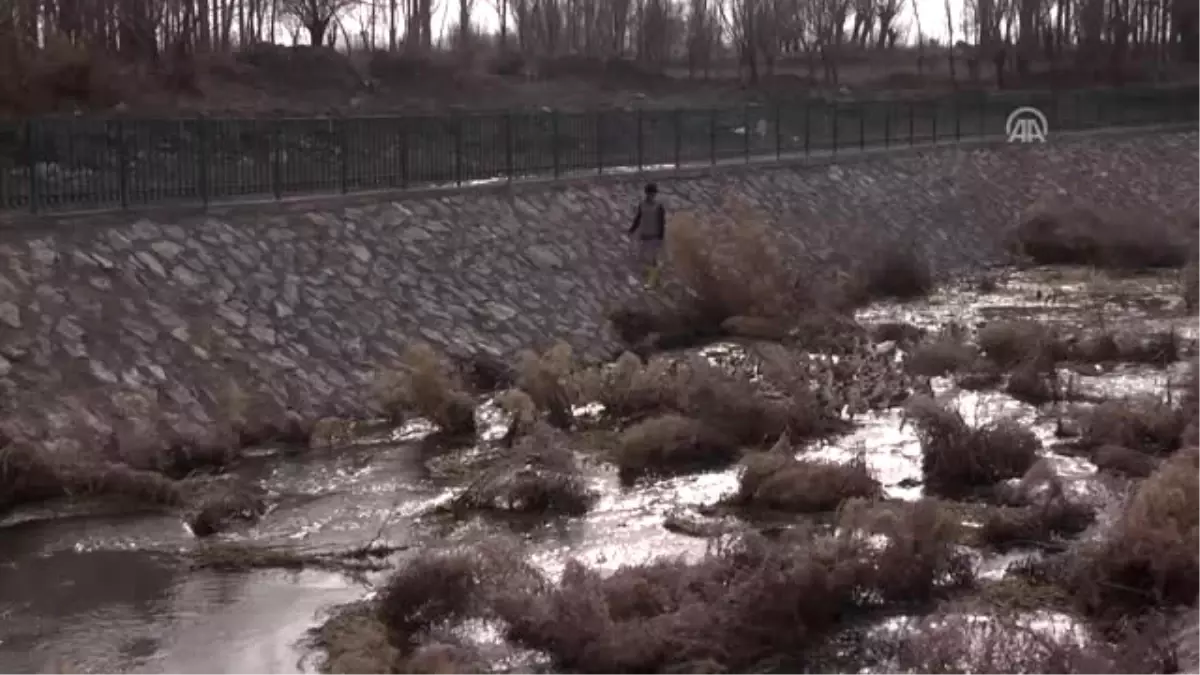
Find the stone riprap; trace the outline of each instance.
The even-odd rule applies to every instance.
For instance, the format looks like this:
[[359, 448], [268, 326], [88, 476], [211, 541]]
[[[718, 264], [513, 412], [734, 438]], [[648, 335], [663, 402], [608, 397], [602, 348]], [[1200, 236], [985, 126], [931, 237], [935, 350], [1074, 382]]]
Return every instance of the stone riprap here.
[[[94, 216], [45, 221], [7, 230], [0, 246], [0, 371], [4, 408], [0, 431], [52, 447], [61, 440], [141, 433], [162, 421], [202, 428], [233, 404], [268, 417], [292, 410], [306, 418], [368, 411], [373, 376], [394, 366], [406, 343], [419, 338], [460, 353], [482, 349], [504, 355], [562, 337], [590, 356], [604, 356], [618, 347], [604, 319], [605, 309], [641, 294], [625, 233], [641, 183], [632, 177], [387, 199], [298, 204], [259, 210], [237, 207], [186, 216]], [[944, 271], [1003, 260], [1002, 234], [1036, 201], [1057, 197], [1159, 217], [1197, 210], [1197, 135], [1188, 131], [1076, 138], [1048, 145], [936, 149], [819, 166], [760, 168], [658, 180], [669, 208], [718, 211], [727, 196], [764, 210], [795, 250], [797, 265], [836, 264], [883, 243], [912, 243]]]

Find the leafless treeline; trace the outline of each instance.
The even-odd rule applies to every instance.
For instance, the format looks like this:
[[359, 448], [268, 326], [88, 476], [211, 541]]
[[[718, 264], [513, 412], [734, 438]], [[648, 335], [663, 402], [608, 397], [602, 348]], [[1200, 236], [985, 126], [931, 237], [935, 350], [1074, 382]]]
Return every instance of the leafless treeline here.
[[[630, 59], [651, 70], [682, 61], [694, 73], [706, 72], [719, 54], [734, 54], [751, 80], [771, 71], [781, 58], [803, 57], [829, 80], [836, 81], [839, 57], [852, 51], [885, 50], [921, 34], [921, 21], [945, 24], [957, 46], [951, 53], [975, 77], [981, 64], [991, 64], [998, 79], [1014, 69], [1021, 76], [1036, 62], [1050, 62], [1073, 68], [1118, 68], [1130, 63], [1196, 60], [1197, 0], [967, 0], [960, 21], [950, 21], [949, 0], [946, 15], [900, 22], [906, 0], [488, 0], [500, 22], [488, 35], [478, 30], [478, 0], [0, 0], [0, 60], [19, 65], [40, 51], [63, 45], [130, 61], [151, 61], [204, 51], [228, 51], [263, 42], [294, 40], [322, 45], [352, 43], [363, 48], [418, 53], [447, 48], [464, 52], [488, 46], [522, 58], [524, 65], [564, 56]], [[454, 23], [447, 31], [436, 24], [443, 14]]]

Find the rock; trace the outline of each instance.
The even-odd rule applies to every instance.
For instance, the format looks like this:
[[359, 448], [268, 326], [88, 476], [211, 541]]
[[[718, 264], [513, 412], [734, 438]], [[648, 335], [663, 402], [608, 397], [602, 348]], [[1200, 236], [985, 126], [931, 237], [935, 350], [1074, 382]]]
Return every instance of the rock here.
[[22, 325], [21, 313], [17, 306], [11, 302], [2, 302], [0, 305], [0, 321], [12, 328], [16, 329], [20, 329]]
[[161, 257], [167, 260], [172, 260], [178, 256], [184, 249], [181, 245], [171, 241], [159, 241], [151, 244], [151, 249]]
[[556, 269], [563, 267], [563, 261], [561, 257], [545, 246], [536, 245], [531, 247], [527, 250], [527, 255], [532, 263], [538, 267]]

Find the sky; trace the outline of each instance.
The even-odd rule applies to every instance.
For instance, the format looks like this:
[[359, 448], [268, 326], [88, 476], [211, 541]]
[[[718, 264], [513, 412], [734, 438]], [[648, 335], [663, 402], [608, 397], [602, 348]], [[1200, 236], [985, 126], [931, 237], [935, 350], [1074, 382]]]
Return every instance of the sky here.
[[[947, 33], [944, 0], [905, 0], [905, 6], [899, 22], [908, 26], [908, 41], [915, 43], [917, 32], [912, 9], [915, 2], [921, 16], [921, 28], [924, 35], [945, 42]], [[472, 12], [472, 24], [493, 31], [498, 29], [498, 17], [495, 0], [475, 0]], [[435, 4], [434, 34], [442, 34], [457, 20], [458, 0], [434, 0]], [[950, 0], [951, 10], [955, 15], [955, 39], [961, 39], [958, 34], [962, 0]], [[358, 21], [351, 19], [346, 21], [346, 28], [353, 33], [357, 32]]]

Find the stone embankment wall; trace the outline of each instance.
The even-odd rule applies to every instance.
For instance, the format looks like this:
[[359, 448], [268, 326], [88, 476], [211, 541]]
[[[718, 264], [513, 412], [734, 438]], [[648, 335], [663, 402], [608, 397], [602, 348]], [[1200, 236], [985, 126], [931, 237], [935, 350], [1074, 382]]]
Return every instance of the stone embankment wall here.
[[[504, 354], [561, 337], [591, 356], [610, 353], [617, 345], [603, 319], [606, 308], [640, 293], [624, 233], [641, 181], [632, 177], [387, 199], [216, 209], [202, 215], [104, 215], [22, 223], [0, 231], [0, 428], [11, 436], [53, 438], [110, 431], [115, 420], [152, 415], [203, 426], [228, 404], [231, 390], [265, 416], [290, 408], [305, 417], [362, 413], [374, 373], [393, 364], [407, 341], [420, 338], [459, 351], [482, 349]], [[818, 166], [758, 168], [658, 180], [669, 208], [714, 211], [730, 195], [765, 211], [797, 248], [796, 264], [835, 263], [869, 247], [896, 241], [916, 244], [942, 271], [1002, 260], [1001, 235], [1032, 203], [1050, 196], [1140, 212], [1146, 219], [1197, 210], [1197, 134], [1164, 131], [1156, 134], [1082, 137], [1046, 145], [935, 149]]]

